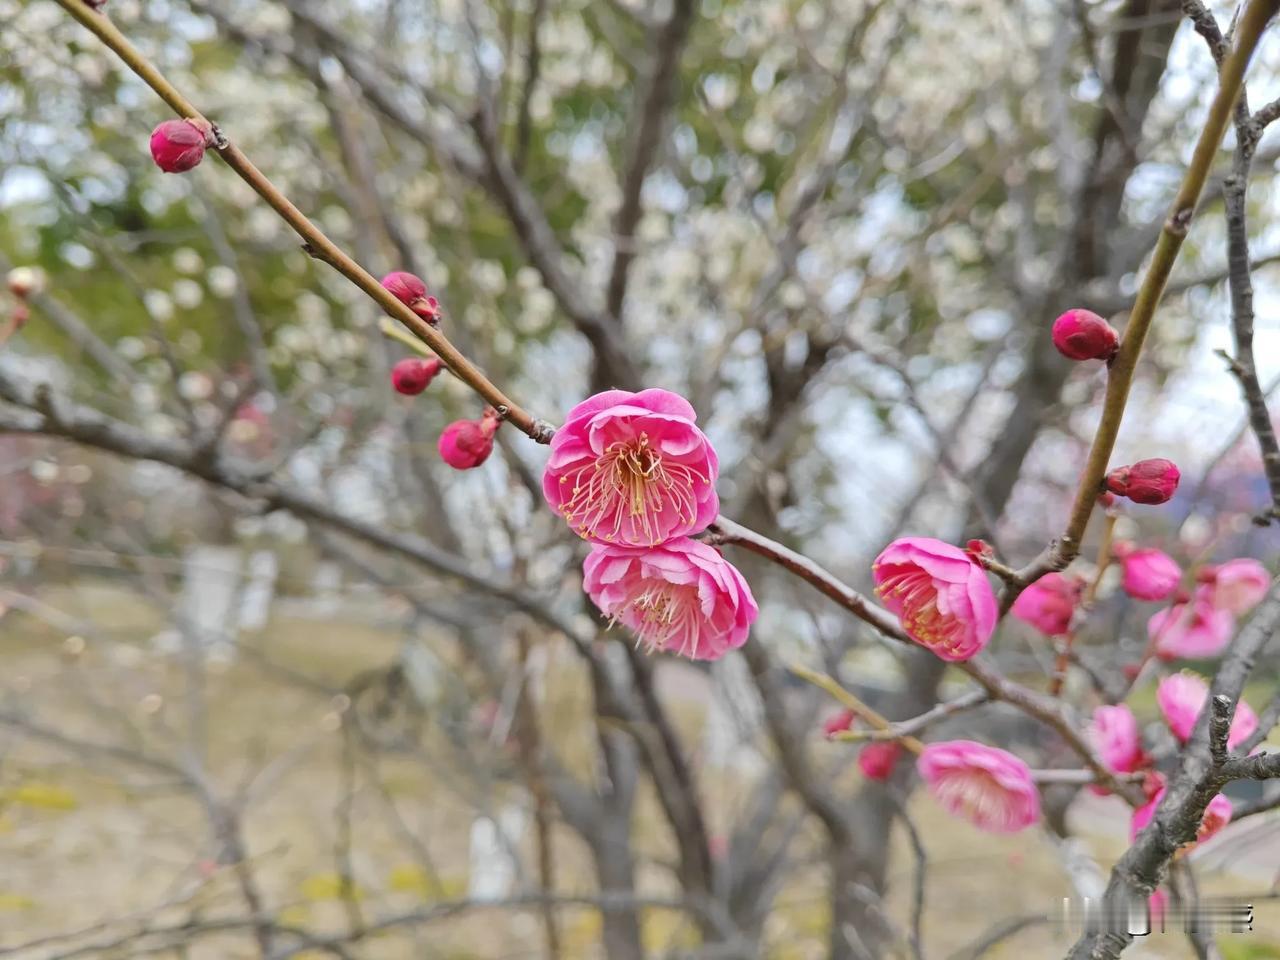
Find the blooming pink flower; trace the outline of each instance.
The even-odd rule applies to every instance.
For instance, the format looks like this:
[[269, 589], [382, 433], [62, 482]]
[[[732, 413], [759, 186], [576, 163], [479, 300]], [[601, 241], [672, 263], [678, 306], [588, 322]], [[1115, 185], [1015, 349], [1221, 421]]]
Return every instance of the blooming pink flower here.
[[212, 130], [207, 121], [191, 119], [172, 119], [161, 123], [154, 130], [150, 139], [150, 149], [155, 163], [166, 173], [180, 173], [195, 168], [202, 160], [206, 150], [212, 143]]
[[649, 389], [638, 393], [610, 390], [591, 397], [574, 407], [551, 442], [551, 455], [543, 477], [543, 491], [548, 502], [580, 536], [597, 543], [618, 543], [629, 546], [651, 546], [704, 530], [717, 516], [719, 501], [714, 487], [718, 474], [718, 458], [708, 439], [695, 424], [696, 414], [686, 399], [663, 389]]
[[441, 369], [441, 362], [436, 358], [409, 357], [398, 361], [391, 370], [391, 379], [394, 389], [401, 394], [412, 396], [420, 394], [424, 391]]
[[1177, 588], [1181, 578], [1181, 570], [1177, 563], [1164, 552], [1152, 548], [1134, 549], [1132, 544], [1122, 541], [1115, 545], [1114, 551], [1123, 568], [1122, 588], [1130, 596], [1138, 600], [1158, 601], [1168, 599]]
[[1068, 632], [1075, 607], [1079, 600], [1084, 586], [1083, 581], [1077, 577], [1069, 577], [1057, 572], [1050, 572], [1041, 577], [1020, 594], [1011, 609], [1012, 614], [1049, 636], [1064, 635]]
[[1115, 329], [1102, 317], [1090, 311], [1082, 309], [1071, 309], [1059, 316], [1052, 326], [1052, 341], [1061, 354], [1071, 360], [1080, 361], [1095, 359], [1109, 361], [1118, 350], [1119, 338]]
[[855, 715], [852, 710], [844, 709], [835, 714], [827, 720], [823, 727], [824, 735], [829, 739], [839, 733], [851, 730], [855, 720]]
[[899, 619], [908, 635], [917, 643], [929, 649], [942, 659], [954, 662], [971, 658], [984, 648], [994, 631], [998, 615], [996, 599], [983, 568], [961, 549], [932, 538], [908, 537], [893, 541], [876, 559], [873, 566], [876, 593]]
[[901, 744], [896, 741], [878, 741], [866, 744], [859, 753], [858, 764], [861, 771], [869, 779], [879, 781], [888, 780], [902, 752]]
[[438, 322], [440, 313], [438, 300], [432, 296], [428, 296], [425, 282], [415, 275], [404, 271], [396, 271], [386, 275], [381, 281], [381, 285], [390, 293], [424, 319], [433, 324]]
[[[1218, 832], [1230, 822], [1233, 812], [1231, 801], [1222, 794], [1218, 794], [1207, 805], [1194, 842], [1202, 842]], [[1165, 791], [1162, 787], [1144, 806], [1135, 809], [1131, 817], [1130, 832], [1130, 843], [1150, 823], [1160, 802], [1163, 798]]]
[[1227, 561], [1221, 565], [1204, 567], [1197, 576], [1206, 597], [1212, 605], [1238, 615], [1244, 614], [1260, 603], [1270, 586], [1271, 578], [1260, 562], [1247, 558], [1240, 558]]
[[[1171, 731], [1180, 742], [1184, 743], [1188, 740], [1209, 695], [1209, 688], [1203, 679], [1193, 672], [1184, 670], [1163, 679], [1158, 686], [1156, 696], [1158, 705]], [[1248, 703], [1241, 699], [1237, 704], [1228, 735], [1227, 748], [1233, 749], [1251, 735], [1258, 727], [1258, 717]]]
[[438, 448], [442, 458], [451, 467], [462, 470], [480, 466], [492, 452], [495, 434], [501, 422], [493, 408], [488, 408], [479, 421], [459, 420], [448, 425], [439, 437]]
[[1136, 719], [1128, 705], [1120, 704], [1114, 706], [1102, 705], [1095, 709], [1089, 731], [1089, 736], [1105, 765], [1114, 773], [1129, 773], [1138, 770], [1146, 760]]
[[584, 562], [584, 589], [604, 615], [629, 627], [649, 650], [671, 652], [699, 660], [715, 660], [746, 642], [750, 626], [758, 616], [758, 608], [747, 583], [739, 571], [711, 546], [682, 536], [653, 547], [595, 544]]
[[1166, 661], [1181, 657], [1193, 659], [1216, 656], [1228, 644], [1235, 626], [1234, 616], [1228, 611], [1213, 606], [1201, 595], [1188, 602], [1178, 603], [1157, 612], [1148, 621], [1148, 635], [1154, 644], [1156, 655]]
[[1171, 461], [1161, 458], [1154, 458], [1140, 461], [1129, 466], [1122, 466], [1111, 471], [1106, 475], [1105, 482], [1107, 489], [1118, 495], [1126, 497], [1138, 503], [1153, 505], [1167, 502], [1176, 491], [1180, 478], [1180, 471]]
[[1197, 832], [1197, 842], [1202, 842], [1208, 839], [1230, 823], [1233, 815], [1233, 806], [1229, 798], [1222, 794], [1217, 794], [1208, 804]]
[[1156, 695], [1157, 703], [1171, 731], [1180, 742], [1185, 743], [1190, 736], [1200, 712], [1208, 695], [1208, 687], [1202, 679], [1190, 671], [1183, 671], [1164, 678], [1158, 686]]
[[1037, 822], [1041, 816], [1039, 796], [1028, 765], [1009, 752], [968, 740], [957, 740], [927, 744], [917, 761], [917, 769], [929, 789], [949, 813], [967, 819], [980, 829], [1001, 833], [1017, 832]]

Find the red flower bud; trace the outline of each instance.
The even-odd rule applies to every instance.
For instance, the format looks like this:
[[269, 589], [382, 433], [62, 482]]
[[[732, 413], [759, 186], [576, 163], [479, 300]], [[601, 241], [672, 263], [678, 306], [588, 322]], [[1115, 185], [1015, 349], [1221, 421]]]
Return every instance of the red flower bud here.
[[493, 448], [493, 438], [500, 423], [497, 412], [488, 407], [480, 421], [459, 420], [447, 426], [440, 436], [438, 446], [442, 459], [453, 468], [461, 470], [477, 467], [487, 459]]
[[28, 306], [25, 302], [21, 301], [15, 305], [12, 314], [12, 319], [13, 329], [15, 332], [22, 329], [28, 321], [30, 316], [30, 311]]
[[1129, 683], [1133, 683], [1137, 678], [1141, 670], [1141, 664], [1125, 664], [1122, 668], [1123, 675]]
[[109, 0], [83, 0], [87, 6], [95, 10], [97, 10], [106, 5]]
[[1115, 495], [1109, 491], [1104, 491], [1098, 495], [1098, 502], [1104, 509], [1109, 508], [1115, 504], [1117, 499]]
[[187, 119], [168, 120], [158, 125], [151, 135], [150, 148], [154, 161], [161, 170], [167, 173], [177, 173], [189, 171], [202, 161], [206, 148], [213, 143], [211, 126], [204, 120]]
[[829, 739], [833, 738], [838, 733], [851, 730], [855, 722], [855, 716], [852, 710], [844, 709], [830, 717], [823, 725], [824, 735]]
[[993, 547], [985, 541], [981, 539], [970, 539], [966, 545], [966, 552], [980, 562], [983, 558], [990, 559], [994, 559], [995, 553]]
[[896, 741], [885, 741], [869, 743], [859, 752], [858, 763], [861, 772], [869, 779], [879, 781], [887, 780], [893, 772], [894, 767], [902, 752], [902, 746]]
[[1163, 457], [1140, 461], [1132, 465], [1117, 468], [1106, 474], [1105, 485], [1109, 491], [1142, 504], [1160, 504], [1168, 501], [1176, 491], [1180, 478], [1180, 472], [1175, 464]]
[[422, 393], [441, 369], [441, 362], [436, 358], [409, 357], [398, 361], [391, 370], [391, 382], [396, 391], [405, 395], [414, 396]]
[[381, 282], [384, 288], [404, 304], [408, 306], [419, 316], [433, 324], [438, 322], [440, 313], [438, 300], [432, 296], [428, 296], [425, 283], [416, 275], [402, 271], [396, 271], [385, 276]]
[[1073, 309], [1064, 313], [1055, 320], [1052, 329], [1052, 338], [1055, 346], [1062, 355], [1074, 361], [1095, 360], [1109, 361], [1118, 350], [1119, 338], [1115, 329], [1103, 318], [1087, 310]]

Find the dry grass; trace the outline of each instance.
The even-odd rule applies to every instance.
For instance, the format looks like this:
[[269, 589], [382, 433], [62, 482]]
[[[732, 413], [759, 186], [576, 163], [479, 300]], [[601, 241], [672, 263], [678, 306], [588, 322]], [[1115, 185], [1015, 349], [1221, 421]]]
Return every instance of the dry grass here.
[[[396, 658], [398, 632], [356, 623], [281, 618], [250, 643], [252, 653], [205, 676], [208, 770], [224, 796], [252, 784], [244, 827], [255, 875], [277, 920], [321, 933], [347, 930], [352, 906], [344, 901], [336, 848], [348, 758], [356, 756], [360, 787], [351, 805], [355, 907], [365, 918], [382, 916], [466, 892], [469, 828], [475, 806], [501, 795], [474, 789], [467, 773], [506, 763], [501, 750], [470, 742], [465, 754], [430, 720], [421, 727], [421, 750], [371, 756], [348, 750], [333, 692]], [[186, 917], [196, 904], [205, 918], [243, 913], [232, 872], [218, 866], [206, 814], [194, 793], [165, 774], [93, 752], [69, 752], [9, 731], [0, 731], [0, 948], [131, 916], [178, 896], [184, 904], [155, 916], [160, 921]], [[63, 634], [32, 618], [12, 613], [0, 623], [3, 662], [0, 703], [28, 711], [37, 721], [95, 743], [114, 743], [171, 762], [187, 762], [190, 677], [179, 658], [152, 656], [145, 642], [162, 624], [155, 611], [110, 585], [88, 583], [45, 593], [44, 602], [97, 625], [81, 653]], [[944, 957], [1003, 917], [1050, 910], [1068, 890], [1057, 855], [1042, 833], [995, 839], [944, 817], [919, 793], [911, 806], [929, 853], [925, 943], [930, 957]], [[539, 923], [532, 915], [488, 913], [362, 942], [355, 955], [372, 960], [425, 957], [539, 958]], [[798, 882], [782, 892], [769, 925], [770, 957], [787, 960], [821, 956], [828, 914], [811, 886]], [[570, 660], [553, 669], [546, 716], [558, 744], [583, 736], [584, 687]], [[670, 845], [651, 797], [638, 810], [636, 826], [647, 885], [669, 890]], [[1279, 957], [1280, 909], [1260, 907], [1253, 935], [1223, 938], [1227, 960]], [[1081, 808], [1080, 823], [1104, 865], [1122, 849], [1124, 811], [1094, 803]], [[1060, 956], [1064, 940], [1044, 928], [1025, 932], [988, 955], [995, 958]], [[563, 914], [569, 956], [597, 956], [598, 920], [581, 909]], [[723, 829], [750, 786], [707, 776], [704, 784], [713, 820]], [[193, 960], [257, 956], [252, 939], [239, 934], [203, 939], [186, 955]], [[899, 835], [890, 906], [897, 921], [909, 915], [913, 857]], [[679, 916], [654, 910], [646, 915], [646, 938], [654, 954], [689, 937]], [[590, 891], [591, 879], [575, 839], [558, 837], [562, 888]], [[1167, 934], [1132, 950], [1135, 957], [1190, 957], [1184, 938]], [[1259, 889], [1259, 880], [1217, 873], [1205, 885], [1215, 892]], [[676, 704], [680, 725], [694, 732], [703, 720], [700, 702]], [[387, 721], [389, 731], [418, 728], [419, 718], [396, 716]], [[58, 955], [54, 947], [25, 952], [24, 960]], [[117, 924], [90, 937], [107, 940], [123, 929]], [[429, 853], [429, 865], [416, 855], [410, 835]], [[127, 947], [90, 956], [133, 956]]]

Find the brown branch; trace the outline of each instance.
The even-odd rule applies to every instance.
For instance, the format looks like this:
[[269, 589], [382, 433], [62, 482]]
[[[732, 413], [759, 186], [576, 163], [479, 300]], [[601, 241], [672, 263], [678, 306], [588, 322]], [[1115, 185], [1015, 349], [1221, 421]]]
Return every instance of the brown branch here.
[[[723, 517], [719, 517], [711, 527], [707, 542], [738, 545], [777, 564], [811, 585], [887, 637], [915, 647], [895, 616], [873, 603], [813, 561], [780, 544]], [[1005, 701], [1054, 729], [1085, 762], [1100, 783], [1122, 796], [1137, 800], [1136, 792], [1120, 782], [1098, 757], [1083, 732], [1082, 724], [1058, 701], [1006, 679], [981, 657], [953, 665], [974, 679], [992, 699]]]
[[532, 132], [531, 103], [539, 78], [541, 60], [541, 46], [539, 42], [539, 31], [546, 12], [547, 0], [534, 0], [534, 6], [529, 18], [525, 61], [526, 71], [517, 117], [513, 162], [516, 172], [523, 172], [527, 160]]
[[[1276, 581], [1248, 624], [1234, 638], [1213, 681], [1210, 703], [1200, 716], [1150, 825], [1143, 830], [1112, 870], [1104, 901], [1117, 907], [1144, 900], [1157, 887], [1169, 862], [1180, 847], [1194, 840], [1207, 805], [1228, 780], [1280, 773], [1280, 761], [1272, 754], [1247, 759], [1230, 757], [1225, 746], [1232, 712], [1256, 660], [1280, 629], [1280, 581]], [[1068, 955], [1069, 960], [1116, 960], [1133, 938], [1123, 930], [1091, 931], [1077, 941]]]
[[695, 0], [674, 0], [670, 16], [655, 33], [644, 77], [638, 85], [637, 105], [638, 123], [633, 120], [630, 150], [622, 180], [622, 200], [613, 225], [615, 251], [606, 295], [605, 310], [610, 317], [621, 318], [630, 268], [635, 256], [635, 230], [642, 214], [641, 195], [644, 182], [663, 142], [668, 115], [674, 105], [680, 58], [688, 39], [698, 4]]
[[[466, 383], [516, 427], [538, 442], [548, 442], [553, 432], [551, 425], [534, 417], [509, 398], [449, 342], [446, 336], [385, 290], [377, 279], [337, 246], [290, 201], [216, 126], [215, 151], [231, 169], [280, 215], [298, 235], [311, 255], [328, 263], [374, 300], [382, 309], [411, 330], [432, 349], [460, 380]], [[180, 116], [209, 122], [115, 26], [110, 19], [79, 0], [57, 0], [58, 4], [97, 37]]]
[[1271, 506], [1256, 519], [1264, 525], [1274, 519], [1280, 519], [1280, 447], [1257, 370], [1254, 354], [1254, 322], [1253, 289], [1249, 256], [1246, 205], [1248, 178], [1256, 141], [1255, 130], [1247, 119], [1237, 123], [1237, 146], [1232, 175], [1227, 178], [1224, 188], [1228, 249], [1229, 282], [1235, 355], [1230, 361], [1230, 368], [1240, 385], [1252, 430], [1258, 442], [1264, 471], [1271, 495]]
[[[1143, 344], [1186, 234], [1242, 87], [1245, 70], [1264, 29], [1280, 4], [1280, 0], [1252, 0], [1239, 22], [1236, 45], [1223, 64], [1217, 90], [1182, 183], [1166, 219], [1125, 328], [1120, 348], [1110, 367], [1102, 413], [1064, 532], [1042, 555], [1020, 571], [1023, 588], [1048, 571], [1062, 569], [1078, 555], [1116, 441]], [[1016, 594], [1017, 588], [1012, 587], [1005, 594]]]

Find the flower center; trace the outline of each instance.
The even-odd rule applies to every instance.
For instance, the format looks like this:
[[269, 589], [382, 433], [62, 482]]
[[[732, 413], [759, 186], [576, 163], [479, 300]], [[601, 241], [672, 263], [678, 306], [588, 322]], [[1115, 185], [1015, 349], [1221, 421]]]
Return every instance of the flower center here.
[[623, 609], [634, 614], [629, 620], [639, 642], [643, 642], [650, 652], [671, 649], [674, 640], [676, 651], [694, 657], [697, 651], [700, 629], [696, 600], [684, 595], [688, 591], [676, 585], [665, 584], [647, 587], [631, 599]]
[[939, 781], [935, 788], [940, 800], [951, 810], [979, 823], [990, 823], [1003, 818], [1005, 813], [1001, 790], [985, 772], [973, 770], [964, 770], [955, 772]]
[[573, 483], [571, 496], [562, 506], [563, 515], [582, 535], [610, 542], [621, 539], [625, 542], [655, 545], [668, 538], [671, 529], [679, 522], [694, 523], [696, 510], [695, 483], [708, 483], [709, 479], [687, 465], [664, 458], [645, 432], [637, 437], [612, 442], [597, 459], [572, 474], [561, 476], [559, 483]]
[[942, 613], [937, 606], [938, 588], [931, 576], [918, 568], [910, 568], [905, 571], [888, 576], [876, 588], [876, 593], [886, 600], [895, 603], [901, 611], [900, 618], [908, 633], [919, 642], [930, 645], [951, 643], [957, 624], [955, 618]]

